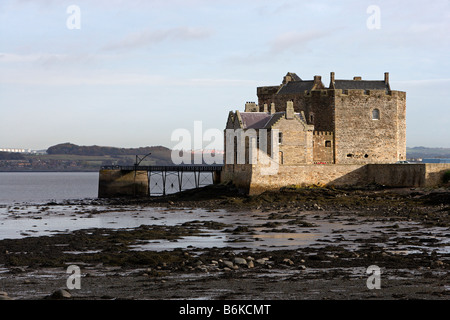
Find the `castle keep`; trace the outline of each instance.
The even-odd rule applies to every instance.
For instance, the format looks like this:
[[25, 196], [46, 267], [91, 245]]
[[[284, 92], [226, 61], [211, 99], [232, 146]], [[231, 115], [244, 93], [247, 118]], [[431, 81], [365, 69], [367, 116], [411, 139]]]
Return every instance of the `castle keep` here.
[[[226, 157], [222, 175], [222, 182], [231, 181], [239, 187], [249, 193], [257, 193], [269, 189], [275, 189], [288, 185], [308, 185], [313, 184], [342, 185], [361, 185], [375, 183], [396, 186], [419, 186], [437, 183], [442, 168], [433, 166], [402, 165], [395, 163], [406, 159], [406, 92], [390, 90], [389, 74], [385, 72], [383, 80], [364, 80], [360, 77], [355, 77], [351, 80], [337, 80], [331, 71], [329, 85], [325, 87], [320, 76], [315, 76], [313, 80], [303, 80], [294, 73], [287, 73], [280, 85], [257, 87], [258, 102], [246, 102], [244, 111], [230, 111], [224, 132], [239, 131], [244, 134], [225, 137], [225, 151]], [[270, 158], [269, 165], [276, 164], [276, 171], [263, 171], [268, 164], [261, 161], [261, 152]], [[268, 141], [261, 149], [261, 140]], [[245, 157], [239, 157], [239, 152], [244, 153]], [[259, 156], [253, 156], [256, 149]]]
[[244, 112], [230, 113], [226, 128], [257, 129], [279, 129], [279, 152], [280, 164], [342, 164], [393, 163], [405, 159], [406, 153], [406, 92], [392, 91], [389, 82], [389, 76], [386, 72], [383, 81], [368, 81], [355, 76], [353, 80], [337, 80], [332, 72], [329, 87], [323, 84], [320, 76], [315, 76], [313, 80], [303, 80], [294, 73], [288, 73], [280, 85], [257, 88], [258, 104], [251, 102], [246, 103]]

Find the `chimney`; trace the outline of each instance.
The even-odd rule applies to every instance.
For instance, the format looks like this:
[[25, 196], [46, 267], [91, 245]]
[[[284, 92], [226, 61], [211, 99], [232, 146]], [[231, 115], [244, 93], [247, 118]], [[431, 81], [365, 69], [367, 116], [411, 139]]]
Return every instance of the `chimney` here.
[[263, 111], [264, 113], [268, 113], [268, 106], [269, 105], [265, 104], [263, 106]]
[[330, 72], [330, 83], [329, 88], [330, 88], [334, 89], [335, 87], [335, 72]]
[[245, 107], [245, 112], [259, 112], [259, 109], [258, 104], [257, 106], [255, 102], [246, 102]]
[[275, 103], [271, 103], [270, 115], [271, 114], [275, 114], [276, 112]]
[[286, 114], [286, 119], [293, 119], [294, 117], [294, 110], [293, 101], [287, 101], [286, 111], [285, 116]]
[[362, 79], [362, 77], [360, 76], [356, 76], [352, 79], [356, 81], [361, 81]]
[[386, 72], [384, 74], [384, 80], [385, 84], [389, 84], [389, 74], [390, 73]]

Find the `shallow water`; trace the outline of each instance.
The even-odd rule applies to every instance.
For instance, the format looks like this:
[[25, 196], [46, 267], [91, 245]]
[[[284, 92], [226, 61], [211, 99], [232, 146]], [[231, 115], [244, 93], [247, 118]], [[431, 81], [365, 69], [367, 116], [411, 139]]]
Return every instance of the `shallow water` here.
[[[399, 227], [392, 231], [392, 222], [386, 219], [370, 219], [349, 215], [341, 215], [328, 212], [306, 212], [296, 213], [295, 217], [314, 225], [310, 227], [286, 224], [292, 219], [268, 219], [270, 213], [254, 211], [229, 212], [225, 210], [208, 210], [187, 208], [183, 209], [119, 206], [114, 207], [82, 205], [23, 205], [16, 206], [0, 206], [0, 239], [14, 239], [32, 236], [50, 235], [62, 232], [68, 232], [80, 229], [99, 228], [117, 229], [122, 228], [133, 228], [143, 225], [156, 225], [175, 226], [194, 221], [213, 221], [228, 225], [220, 230], [203, 229], [204, 234], [173, 240], [158, 239], [132, 246], [132, 250], [152, 250], [156, 251], [193, 248], [203, 249], [216, 247], [221, 248], [228, 247], [236, 249], [253, 250], [296, 249], [309, 246], [344, 245], [351, 249], [356, 249], [365, 244], [360, 239], [388, 239], [387, 241], [373, 243], [397, 254], [404, 254], [435, 250], [439, 253], [450, 253], [449, 238], [450, 234], [448, 228], [424, 228], [413, 222], [395, 222]], [[439, 240], [431, 245], [411, 246], [402, 246], [389, 239], [401, 237], [423, 237], [424, 233]], [[228, 232], [240, 226], [251, 228], [251, 232], [242, 232], [235, 234]], [[268, 222], [273, 223], [276, 227], [264, 225]]]

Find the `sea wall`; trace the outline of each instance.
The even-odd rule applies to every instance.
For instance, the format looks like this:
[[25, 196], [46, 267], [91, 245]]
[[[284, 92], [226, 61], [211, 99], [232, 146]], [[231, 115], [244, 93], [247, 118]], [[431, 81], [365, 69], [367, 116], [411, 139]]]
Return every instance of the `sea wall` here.
[[100, 170], [99, 175], [99, 180], [98, 197], [101, 198], [119, 197], [140, 196], [149, 196], [149, 188], [147, 171], [133, 170]]
[[390, 187], [433, 187], [441, 185], [444, 173], [450, 169], [450, 164], [340, 164], [332, 165], [281, 165], [276, 172], [272, 172], [272, 174], [265, 174], [264, 167], [255, 165], [240, 165], [226, 166], [223, 171], [222, 182], [232, 182], [240, 189], [249, 194], [258, 194], [268, 190], [275, 190], [285, 186], [293, 185], [302, 186], [317, 184], [332, 186], [362, 186], [374, 183]]

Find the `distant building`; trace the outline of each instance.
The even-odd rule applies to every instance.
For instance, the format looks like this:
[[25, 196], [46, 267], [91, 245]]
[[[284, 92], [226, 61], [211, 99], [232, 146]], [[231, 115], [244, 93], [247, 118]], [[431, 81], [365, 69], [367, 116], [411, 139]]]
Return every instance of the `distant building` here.
[[450, 159], [442, 158], [433, 158], [429, 159], [422, 159], [422, 163], [450, 163]]

